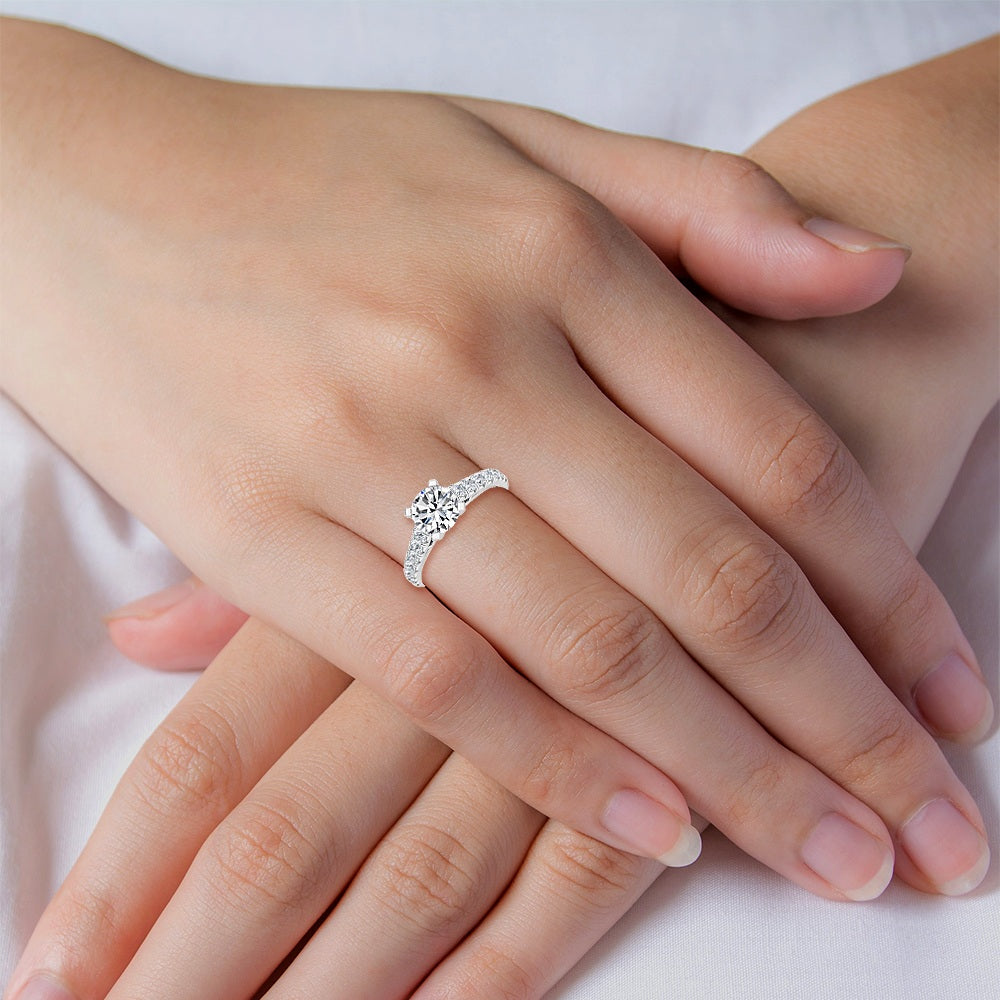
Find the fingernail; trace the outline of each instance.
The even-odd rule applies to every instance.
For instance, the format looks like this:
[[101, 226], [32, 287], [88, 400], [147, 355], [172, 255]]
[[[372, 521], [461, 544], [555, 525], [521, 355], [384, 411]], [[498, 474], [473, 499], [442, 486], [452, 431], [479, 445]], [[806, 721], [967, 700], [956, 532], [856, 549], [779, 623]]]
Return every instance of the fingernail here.
[[806, 866], [852, 901], [865, 901], [874, 899], [882, 893], [892, 878], [894, 863], [893, 853], [888, 846], [842, 815], [830, 812], [821, 819], [802, 846], [801, 856]]
[[160, 591], [124, 605], [102, 617], [105, 623], [128, 618], [145, 619], [154, 618], [179, 604], [191, 596], [200, 585], [200, 581], [191, 578]]
[[61, 984], [46, 976], [35, 976], [28, 981], [16, 995], [11, 1000], [76, 1000], [73, 994]]
[[975, 741], [984, 737], [992, 725], [994, 710], [992, 699], [982, 680], [958, 654], [951, 654], [939, 665], [918, 681], [913, 690], [913, 697], [922, 716], [940, 736], [959, 737], [966, 741]]
[[899, 838], [904, 850], [916, 866], [942, 894], [952, 896], [962, 895], [976, 888], [982, 881], [989, 867], [990, 853], [986, 841], [953, 804], [945, 799], [936, 799], [922, 806], [901, 828]]
[[908, 245], [894, 239], [839, 222], [821, 217], [815, 217], [805, 221], [802, 226], [809, 232], [842, 250], [854, 253], [862, 253], [878, 249], [889, 249], [904, 250], [907, 260], [913, 251]]
[[655, 858], [668, 867], [684, 867], [694, 862], [701, 853], [701, 838], [696, 830], [663, 805], [641, 792], [634, 790], [625, 790], [614, 794], [603, 815], [603, 824], [608, 831], [627, 845], [627, 849], [643, 856]]

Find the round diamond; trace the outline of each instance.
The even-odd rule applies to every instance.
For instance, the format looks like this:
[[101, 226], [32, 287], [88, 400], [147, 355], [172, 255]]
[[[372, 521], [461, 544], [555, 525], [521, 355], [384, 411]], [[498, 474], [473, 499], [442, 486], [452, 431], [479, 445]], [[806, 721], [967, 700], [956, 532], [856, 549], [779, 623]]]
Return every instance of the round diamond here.
[[412, 507], [414, 522], [433, 535], [440, 535], [454, 524], [461, 512], [458, 498], [452, 495], [448, 488], [436, 485], [426, 487], [414, 500]]

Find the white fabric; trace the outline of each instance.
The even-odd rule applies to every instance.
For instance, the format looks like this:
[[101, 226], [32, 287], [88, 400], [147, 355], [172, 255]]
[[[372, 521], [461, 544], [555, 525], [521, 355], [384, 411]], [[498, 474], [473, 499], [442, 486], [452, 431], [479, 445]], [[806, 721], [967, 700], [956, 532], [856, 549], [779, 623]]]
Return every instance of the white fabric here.
[[[3, 2], [3, 12], [65, 21], [181, 67], [222, 76], [262, 81], [464, 92], [548, 106], [600, 124], [738, 151], [797, 108], [839, 88], [996, 32], [998, 7], [991, 3], [476, 3], [468, 4]], [[75, 859], [123, 769], [143, 740], [187, 688], [191, 678], [150, 673], [124, 662], [107, 641], [99, 615], [121, 602], [177, 579], [184, 573], [162, 546], [77, 468], [11, 403], [2, 399], [2, 635], [2, 857], [0, 861], [0, 982], [5, 981], [40, 911]], [[971, 899], [935, 899], [896, 884], [875, 904], [842, 905], [814, 898], [744, 857], [713, 831], [696, 866], [666, 873], [622, 922], [551, 995], [561, 1000], [606, 997], [635, 1000], [666, 996], [902, 1000], [995, 996], [1000, 977], [1000, 864]], [[997, 698], [998, 425], [996, 411], [981, 433], [923, 557], [952, 602], [978, 650]], [[1000, 845], [998, 740], [969, 752], [949, 750], [949, 757], [983, 809], [994, 846]]]

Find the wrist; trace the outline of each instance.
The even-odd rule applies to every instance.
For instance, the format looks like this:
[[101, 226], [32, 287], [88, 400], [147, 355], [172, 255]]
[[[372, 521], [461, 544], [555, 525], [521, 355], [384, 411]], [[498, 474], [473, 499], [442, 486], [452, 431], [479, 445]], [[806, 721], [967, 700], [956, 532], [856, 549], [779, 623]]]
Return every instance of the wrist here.
[[[3, 388], [57, 441], [83, 465], [114, 448], [110, 440], [102, 440], [101, 427], [119, 424], [131, 405], [127, 390], [118, 385], [122, 359], [148, 349], [148, 329], [139, 320], [171, 273], [185, 266], [183, 224], [192, 217], [191, 205], [207, 196], [202, 176], [217, 176], [196, 139], [213, 133], [210, 120], [214, 82], [172, 70], [98, 38], [50, 24], [4, 18], [1, 32], [3, 141], [0, 157], [5, 190], [0, 313]], [[131, 310], [130, 322], [121, 323], [111, 314]]]

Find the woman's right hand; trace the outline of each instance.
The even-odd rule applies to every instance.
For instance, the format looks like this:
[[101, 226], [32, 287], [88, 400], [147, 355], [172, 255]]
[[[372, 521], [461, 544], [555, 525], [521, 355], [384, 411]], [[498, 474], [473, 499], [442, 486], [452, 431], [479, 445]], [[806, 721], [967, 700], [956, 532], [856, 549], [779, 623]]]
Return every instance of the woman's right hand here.
[[[525, 109], [423, 96], [255, 88], [188, 77], [59, 29], [4, 25], [5, 188], [4, 307], [7, 389], [60, 443], [225, 597], [342, 666], [536, 809], [612, 846], [671, 863], [690, 862], [698, 848], [684, 796], [750, 853], [812, 891], [840, 898], [875, 895], [893, 871], [893, 835], [914, 848], [896, 857], [899, 874], [920, 887], [947, 892], [963, 884], [982, 857], [936, 850], [941, 836], [981, 840], [980, 814], [929, 736], [893, 696], [940, 666], [981, 686], [973, 656], [946, 604], [891, 526], [852, 459], [827, 426], [734, 333], [687, 293], [645, 244], [582, 189], [549, 171], [551, 150], [585, 159], [594, 142], [644, 159], [663, 196], [651, 225], [660, 252], [730, 304], [784, 317], [855, 309], [879, 298], [899, 277], [903, 253], [875, 237], [821, 223], [824, 241], [802, 226], [805, 215], [772, 180], [742, 159], [608, 135]], [[514, 493], [490, 492], [435, 552], [424, 575], [439, 600], [406, 584], [398, 563], [411, 534], [401, 510], [430, 474], [448, 483], [486, 465], [508, 473]], [[956, 803], [946, 828], [906, 822], [937, 799]], [[166, 759], [183, 760], [198, 733], [180, 732]], [[58, 121], [62, 146], [45, 143]]]

